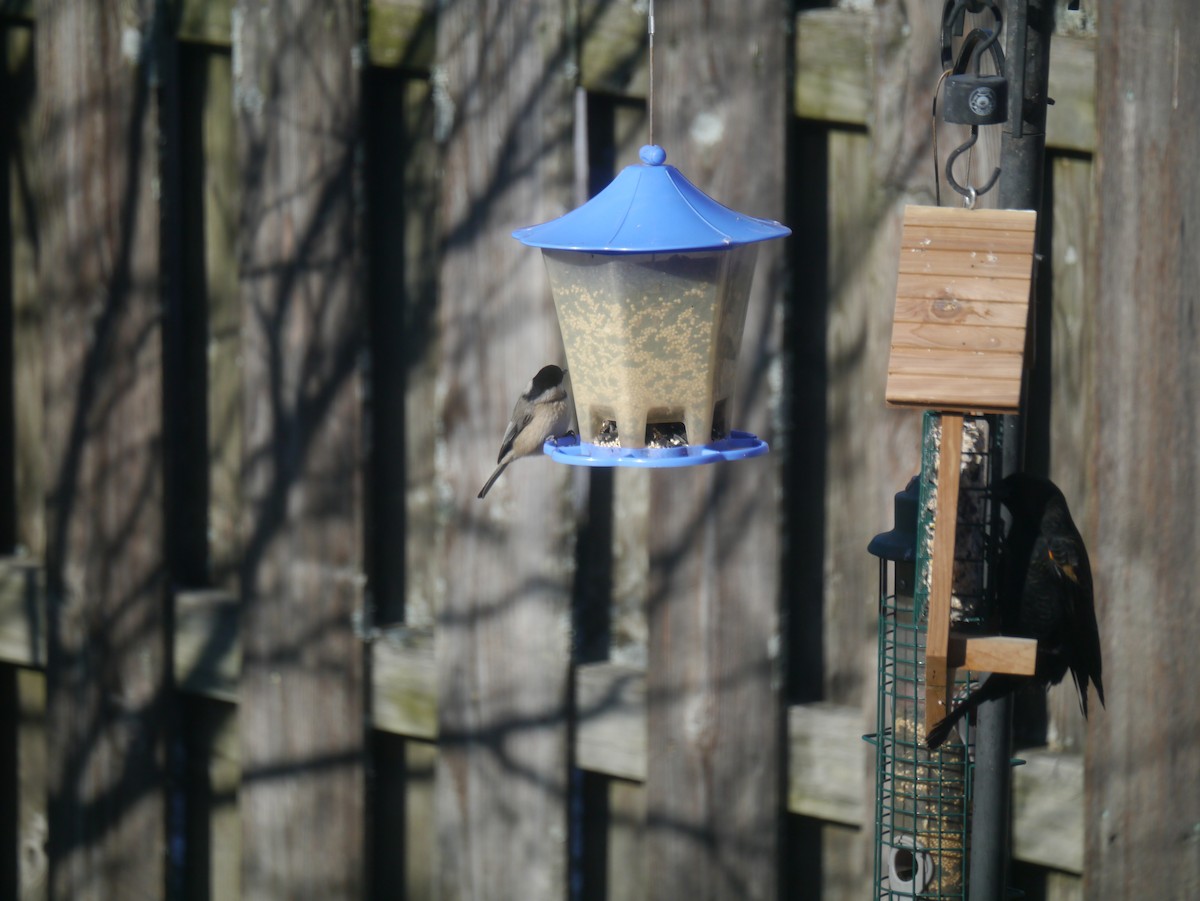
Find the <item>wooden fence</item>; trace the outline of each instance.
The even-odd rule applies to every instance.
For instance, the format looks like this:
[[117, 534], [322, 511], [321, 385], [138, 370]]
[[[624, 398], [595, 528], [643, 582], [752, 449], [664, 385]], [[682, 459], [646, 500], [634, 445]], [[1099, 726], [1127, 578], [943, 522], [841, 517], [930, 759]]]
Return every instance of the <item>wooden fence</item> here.
[[[628, 0], [318, 3], [313, 0], [33, 4], [0, 2], [0, 314], [8, 336], [0, 357], [0, 597], [0, 895], [24, 898], [866, 898], [870, 891], [874, 702], [877, 570], [866, 541], [891, 525], [891, 497], [918, 467], [918, 416], [882, 406], [900, 209], [932, 199], [930, 115], [941, 4], [887, 0], [784, 13], [785, 3], [657, 4], [655, 139], [693, 181], [731, 207], [787, 221], [795, 235], [760, 255], [733, 420], [772, 441], [767, 459], [682, 473], [586, 472], [531, 461], [512, 466], [484, 504], [476, 500], [514, 396], [538, 365], [562, 353], [539, 259], [509, 232], [568, 210], [631, 161], [646, 138], [645, 4]], [[1196, 221], [1197, 70], [1186, 0], [1170, 0], [1136, 23], [1118, 3], [1061, 3], [1054, 44], [1028, 465], [1056, 477], [1093, 540], [1110, 707], [1084, 727], [1069, 688], [1024, 701], [1013, 811], [1014, 882], [1038, 897], [1193, 897], [1200, 888], [1200, 710], [1185, 697], [1187, 651], [1200, 637], [1193, 596], [1199, 471], [1195, 424], [1197, 274], [1184, 234]], [[1148, 540], [1137, 506], [1143, 496], [1171, 532]], [[1161, 187], [1165, 219], [1134, 185]], [[1136, 277], [1147, 319], [1126, 307]], [[982, 172], [998, 149], [989, 137], [975, 160]]]

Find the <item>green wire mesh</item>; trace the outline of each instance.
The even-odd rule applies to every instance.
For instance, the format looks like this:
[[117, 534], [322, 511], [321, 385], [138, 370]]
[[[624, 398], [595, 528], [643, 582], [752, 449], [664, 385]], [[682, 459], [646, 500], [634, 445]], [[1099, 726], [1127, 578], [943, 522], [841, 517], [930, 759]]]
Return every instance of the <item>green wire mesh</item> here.
[[[998, 534], [998, 505], [989, 503], [989, 489], [993, 459], [999, 467], [1001, 432], [994, 417], [968, 416], [963, 419], [962, 457], [955, 543], [955, 560], [951, 602], [951, 617], [955, 627], [982, 628], [993, 605], [988, 586], [989, 565], [993, 557], [990, 535]], [[924, 621], [930, 587], [934, 516], [937, 500], [937, 476], [941, 439], [941, 415], [927, 411], [923, 416], [922, 460], [917, 553], [918, 575], [915, 596], [915, 617]]]
[[[915, 564], [881, 560], [878, 660], [877, 732], [870, 739], [876, 750], [876, 848], [874, 875], [877, 898], [966, 899], [971, 803], [970, 727], [967, 722], [936, 752], [924, 748], [924, 656], [937, 470], [941, 425], [939, 415], [926, 412], [923, 423], [923, 446]], [[997, 506], [988, 500], [987, 486], [1000, 459], [999, 430], [988, 417], [968, 417], [964, 420], [963, 452], [951, 616], [957, 630], [978, 629], [987, 621], [993, 595], [994, 551], [990, 535], [998, 534]], [[957, 672], [956, 693], [969, 685], [970, 673]]]

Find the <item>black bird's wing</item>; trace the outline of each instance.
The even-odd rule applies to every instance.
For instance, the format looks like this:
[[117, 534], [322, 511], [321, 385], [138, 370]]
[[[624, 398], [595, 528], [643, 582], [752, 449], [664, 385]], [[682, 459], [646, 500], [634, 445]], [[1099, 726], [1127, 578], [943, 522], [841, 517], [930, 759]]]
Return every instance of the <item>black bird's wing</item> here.
[[1087, 552], [1061, 491], [1047, 479], [1020, 473], [1005, 478], [997, 493], [1012, 515], [1012, 523], [1001, 547], [999, 595], [1004, 633], [1038, 640], [1037, 666], [1033, 677], [994, 674], [930, 730], [925, 743], [932, 750], [944, 742], [954, 725], [984, 702], [1007, 695], [1023, 685], [1036, 684], [1044, 687], [1061, 682], [1069, 669], [1077, 689], [1082, 713], [1087, 717], [1087, 690], [1089, 681], [1095, 685], [1102, 705], [1104, 701], [1100, 642], [1094, 607], [1092, 575]]
[[1069, 528], [1063, 528], [1058, 536], [1049, 540], [1049, 553], [1066, 602], [1067, 627], [1071, 636], [1069, 664], [1078, 693], [1081, 710], [1086, 719], [1088, 710], [1087, 691], [1089, 680], [1095, 685], [1100, 702], [1104, 706], [1104, 695], [1101, 676], [1102, 662], [1098, 629], [1094, 607], [1094, 595], [1091, 569], [1085, 546], [1072, 523]]

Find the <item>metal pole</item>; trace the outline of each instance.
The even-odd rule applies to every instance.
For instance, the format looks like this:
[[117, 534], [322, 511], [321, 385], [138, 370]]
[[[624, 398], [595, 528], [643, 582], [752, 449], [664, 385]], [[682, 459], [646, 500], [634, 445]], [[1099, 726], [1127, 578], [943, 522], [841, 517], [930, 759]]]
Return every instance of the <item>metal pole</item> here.
[[[1050, 43], [1054, 18], [1054, 0], [1008, 0], [1006, 15], [1006, 76], [1008, 80], [1009, 116], [1002, 133], [999, 205], [1003, 208], [1041, 210]], [[1012, 697], [982, 704], [978, 710], [973, 795], [972, 839], [969, 880], [971, 901], [1006, 901], [1009, 852], [1012, 742]], [[1018, 416], [1003, 416], [999, 425], [1004, 431], [1002, 473], [1006, 475], [1020, 469], [1024, 436]]]

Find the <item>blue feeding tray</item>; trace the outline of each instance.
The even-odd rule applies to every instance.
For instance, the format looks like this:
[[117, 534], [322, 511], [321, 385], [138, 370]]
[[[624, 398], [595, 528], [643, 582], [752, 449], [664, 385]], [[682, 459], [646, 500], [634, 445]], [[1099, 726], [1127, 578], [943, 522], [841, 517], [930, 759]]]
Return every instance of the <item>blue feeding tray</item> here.
[[[513, 237], [543, 251], [564, 344], [580, 434], [575, 442], [560, 438], [547, 453], [564, 463], [595, 466], [688, 466], [763, 454], [768, 446], [751, 434], [730, 431], [730, 408], [758, 242], [785, 236], [791, 231], [776, 221], [740, 214], [711, 199], [666, 162], [665, 150], [649, 144], [640, 150], [641, 163], [625, 167], [604, 190], [580, 207], [552, 221], [516, 230]], [[657, 449], [645, 448], [648, 426], [676, 424], [686, 446]], [[621, 448], [597, 439], [617, 435]]]
[[543, 446], [544, 453], [559, 462], [578, 466], [603, 467], [674, 468], [745, 459], [765, 455], [769, 449], [767, 442], [748, 432], [732, 430], [729, 437], [703, 445], [690, 445], [662, 448], [627, 448], [581, 443], [575, 435], [549, 439]]

